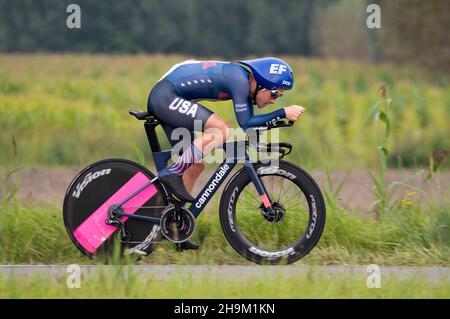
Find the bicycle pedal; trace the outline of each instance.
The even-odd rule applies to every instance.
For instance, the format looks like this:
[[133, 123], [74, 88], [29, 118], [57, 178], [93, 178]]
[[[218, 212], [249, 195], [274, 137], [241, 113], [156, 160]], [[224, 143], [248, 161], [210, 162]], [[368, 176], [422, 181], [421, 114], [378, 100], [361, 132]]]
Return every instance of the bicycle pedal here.
[[184, 250], [198, 250], [200, 246], [199, 245], [188, 240], [189, 241], [181, 242], [183, 243], [178, 243], [176, 244], [177, 250], [178, 251], [180, 252]]

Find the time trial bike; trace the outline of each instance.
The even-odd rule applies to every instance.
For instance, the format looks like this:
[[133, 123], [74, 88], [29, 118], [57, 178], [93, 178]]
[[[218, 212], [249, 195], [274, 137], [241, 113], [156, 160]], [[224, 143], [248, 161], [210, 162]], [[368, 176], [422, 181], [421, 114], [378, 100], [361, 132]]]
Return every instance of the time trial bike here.
[[[122, 253], [137, 256], [149, 255], [159, 243], [175, 243], [180, 247], [194, 232], [197, 218], [235, 167], [244, 164], [231, 177], [223, 189], [219, 206], [220, 224], [227, 241], [240, 255], [258, 264], [287, 264], [295, 262], [309, 253], [318, 242], [325, 226], [326, 212], [325, 203], [319, 187], [312, 177], [300, 167], [282, 159], [292, 151], [292, 145], [286, 142], [274, 143], [260, 143], [260, 137], [263, 131], [293, 126], [293, 121], [278, 121], [271, 126], [252, 129], [253, 139], [248, 135], [244, 140], [224, 143], [225, 158], [192, 203], [181, 202], [147, 167], [126, 159], [107, 159], [96, 162], [81, 170], [71, 182], [66, 192], [63, 205], [63, 217], [66, 230], [71, 240], [81, 252], [90, 257], [111, 256], [118, 245]], [[162, 151], [155, 129], [161, 123], [146, 112], [131, 110], [130, 114], [143, 121], [156, 170], [164, 168], [171, 156], [171, 150]], [[259, 153], [264, 151], [277, 155], [277, 161], [252, 161], [250, 154], [252, 149]]]

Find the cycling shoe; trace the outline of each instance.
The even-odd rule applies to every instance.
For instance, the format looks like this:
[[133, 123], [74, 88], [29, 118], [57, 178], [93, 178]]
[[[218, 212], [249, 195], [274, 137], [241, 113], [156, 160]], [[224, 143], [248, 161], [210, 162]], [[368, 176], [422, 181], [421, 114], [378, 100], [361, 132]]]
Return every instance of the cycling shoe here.
[[173, 192], [175, 198], [185, 202], [194, 202], [195, 198], [190, 195], [185, 188], [182, 178], [182, 177], [174, 174], [170, 174], [170, 175], [159, 176], [159, 178], [164, 185], [169, 187]]

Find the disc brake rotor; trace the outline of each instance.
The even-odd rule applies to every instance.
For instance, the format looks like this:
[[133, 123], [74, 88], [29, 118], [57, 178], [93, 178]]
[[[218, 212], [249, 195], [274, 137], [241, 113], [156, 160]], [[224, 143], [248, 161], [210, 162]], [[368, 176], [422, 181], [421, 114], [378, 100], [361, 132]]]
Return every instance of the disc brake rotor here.
[[265, 220], [269, 222], [274, 224], [279, 223], [282, 221], [286, 213], [286, 212], [282, 204], [278, 202], [275, 202], [271, 205], [275, 213], [269, 213], [266, 209], [263, 204], [261, 204], [260, 209], [261, 209], [261, 213]]

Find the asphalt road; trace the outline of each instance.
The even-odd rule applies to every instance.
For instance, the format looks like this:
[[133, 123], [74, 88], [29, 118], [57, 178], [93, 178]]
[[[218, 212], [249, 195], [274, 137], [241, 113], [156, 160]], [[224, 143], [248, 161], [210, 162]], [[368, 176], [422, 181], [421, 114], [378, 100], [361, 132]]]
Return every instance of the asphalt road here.
[[[300, 265], [278, 266], [264, 266], [252, 265], [248, 266], [234, 265], [136, 265], [131, 266], [133, 271], [141, 274], [157, 276], [159, 278], [164, 278], [176, 274], [188, 274], [192, 276], [198, 276], [207, 274], [216, 277], [243, 278], [252, 276], [280, 274], [288, 275], [313, 273], [328, 276], [351, 275], [366, 277], [374, 272], [374, 269], [368, 268], [368, 265], [360, 266], [337, 266], [333, 265], [325, 266]], [[381, 278], [392, 277], [403, 279], [425, 278], [432, 282], [438, 282], [444, 280], [450, 281], [450, 267], [413, 267], [381, 266], [379, 269]], [[0, 272], [6, 277], [11, 275], [16, 276], [25, 276], [37, 274], [52, 276], [67, 276], [71, 271], [67, 265], [0, 265]], [[87, 274], [102, 270], [106, 271], [113, 270], [115, 266], [80, 265], [81, 274]], [[129, 271], [127, 267], [122, 271]]]

